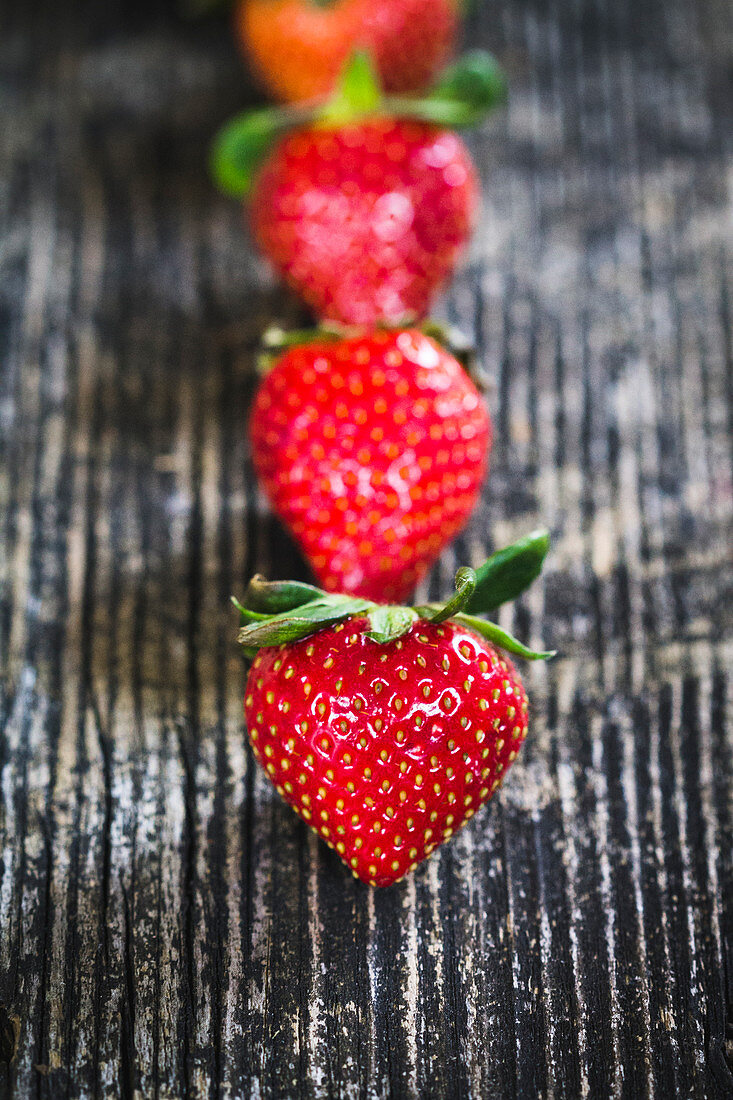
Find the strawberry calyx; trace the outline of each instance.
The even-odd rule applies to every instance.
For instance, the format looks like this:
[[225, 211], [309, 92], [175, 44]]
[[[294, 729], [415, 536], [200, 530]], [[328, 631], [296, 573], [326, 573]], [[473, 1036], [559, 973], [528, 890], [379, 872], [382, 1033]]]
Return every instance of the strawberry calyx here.
[[411, 607], [379, 604], [361, 598], [329, 593], [309, 584], [291, 581], [269, 581], [258, 575], [251, 579], [242, 603], [232, 598], [241, 618], [239, 641], [248, 657], [253, 658], [259, 649], [296, 642], [324, 628], [357, 616], [364, 616], [368, 625], [367, 636], [377, 644], [387, 644], [403, 637], [419, 619], [434, 623], [450, 620], [461, 623], [499, 647], [515, 655], [533, 660], [551, 658], [555, 653], [531, 650], [490, 620], [479, 617], [514, 599], [538, 577], [549, 548], [549, 533], [541, 529], [495, 553], [477, 569], [463, 567], [457, 571], [454, 596], [444, 602]]
[[341, 325], [337, 322], [322, 321], [318, 326], [306, 329], [284, 329], [277, 325], [270, 325], [261, 336], [259, 353], [257, 357], [257, 369], [259, 374], [263, 376], [267, 374], [281, 356], [291, 349], [308, 346], [312, 344], [335, 343], [339, 341], [360, 336], [366, 333], [366, 328]]
[[294, 348], [366, 337], [373, 330], [397, 332], [407, 329], [414, 329], [431, 338], [457, 359], [479, 390], [483, 392], [486, 388], [486, 380], [478, 369], [475, 347], [468, 336], [456, 327], [436, 320], [419, 321], [413, 317], [406, 317], [397, 322], [379, 322], [370, 329], [364, 326], [351, 326], [325, 320], [314, 328], [286, 330], [277, 325], [269, 326], [262, 335], [257, 360], [257, 372], [264, 377], [282, 355]]
[[210, 163], [213, 179], [220, 190], [235, 197], [245, 197], [252, 187], [257, 171], [274, 143], [288, 131], [303, 126], [341, 127], [377, 116], [418, 121], [454, 129], [474, 126], [506, 99], [506, 79], [496, 60], [486, 51], [476, 50], [468, 53], [446, 68], [428, 92], [414, 96], [385, 96], [369, 52], [356, 51], [347, 63], [335, 91], [327, 99], [305, 104], [266, 107], [237, 115], [220, 130], [212, 146]]
[[336, 127], [347, 125], [361, 118], [380, 113], [388, 112], [379, 77], [368, 52], [363, 50], [357, 50], [351, 57], [346, 65], [331, 97], [326, 99], [316, 108], [313, 121], [318, 125]]

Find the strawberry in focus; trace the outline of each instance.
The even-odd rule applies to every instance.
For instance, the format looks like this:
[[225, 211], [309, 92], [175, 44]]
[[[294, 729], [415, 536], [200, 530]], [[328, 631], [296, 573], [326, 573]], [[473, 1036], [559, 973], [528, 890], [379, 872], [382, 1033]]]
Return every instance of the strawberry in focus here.
[[426, 98], [385, 98], [366, 55], [355, 56], [331, 100], [304, 108], [270, 108], [241, 116], [224, 128], [214, 146], [212, 168], [221, 189], [246, 198], [249, 223], [256, 243], [284, 280], [321, 318], [344, 324], [400, 323], [425, 317], [437, 292], [450, 276], [468, 240], [477, 210], [478, 182], [470, 156], [461, 139], [448, 127], [473, 124], [504, 96], [503, 79], [492, 58], [480, 53], [469, 55], [448, 71]]
[[280, 794], [338, 854], [360, 880], [385, 887], [400, 879], [466, 823], [500, 785], [527, 734], [528, 697], [505, 650], [531, 658], [552, 656], [528, 650], [493, 624], [465, 612], [514, 596], [539, 570], [547, 549], [547, 535], [539, 533], [494, 556], [479, 571], [459, 570], [454, 598], [445, 605], [411, 608], [379, 605], [327, 594], [309, 586], [253, 579], [241, 610], [243, 625], [239, 638], [253, 662], [245, 689], [245, 714], [252, 750]]
[[279, 99], [290, 102], [310, 100], [325, 96], [331, 91], [346, 61], [356, 48], [370, 49], [386, 91], [395, 92], [417, 91], [427, 86], [452, 53], [460, 19], [459, 0], [280, 0], [241, 0], [236, 10], [236, 25], [242, 48], [262, 83]]
[[479, 392], [457, 359], [421, 330], [377, 330], [366, 335], [307, 343], [290, 349], [278, 359], [256, 394], [249, 425], [255, 470], [274, 509], [294, 535], [322, 585], [329, 591], [341, 591], [371, 599], [402, 600], [410, 593], [448, 543], [465, 524], [476, 503], [487, 469], [492, 430], [487, 410]]
[[386, 650], [388, 659], [382, 664], [380, 648], [366, 636], [366, 620], [355, 618], [293, 646], [264, 650], [255, 660], [246, 693], [245, 716], [254, 753], [283, 797], [338, 853], [363, 881], [385, 887], [403, 876], [459, 828], [493, 794], [518, 751], [527, 733], [527, 696], [509, 660], [487, 642], [457, 624], [417, 624]]

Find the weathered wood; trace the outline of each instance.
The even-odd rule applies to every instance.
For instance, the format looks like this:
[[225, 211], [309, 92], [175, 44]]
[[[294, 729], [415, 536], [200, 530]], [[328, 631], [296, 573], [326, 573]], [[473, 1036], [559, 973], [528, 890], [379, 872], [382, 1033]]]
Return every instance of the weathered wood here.
[[528, 746], [498, 796], [455, 841], [400, 887], [376, 894], [356, 883], [273, 794], [246, 750], [241, 711], [242, 672], [227, 598], [254, 572], [306, 576], [292, 545], [269, 515], [252, 477], [244, 428], [258, 334], [271, 317], [298, 318], [246, 244], [238, 209], [215, 195], [205, 175], [205, 143], [216, 126], [247, 94], [225, 20], [189, 26], [165, 3], [32, 2], [0, 11], [0, 956], [0, 1094], [24, 1097], [714, 1097], [732, 1096], [733, 975], [730, 622], [732, 277], [730, 205], [732, 18], [726, 0], [550, 0], [501, 0], [477, 7], [468, 35], [500, 53], [513, 78], [509, 110], [471, 139], [486, 182], [484, 209], [470, 258], [445, 300], [445, 313], [476, 337], [488, 377], [497, 438], [482, 508], [426, 586], [435, 594], [448, 592], [456, 560], [478, 562], [488, 547], [547, 522], [555, 543], [545, 580], [501, 619], [523, 637], [561, 650], [556, 663], [525, 670], [534, 711]]

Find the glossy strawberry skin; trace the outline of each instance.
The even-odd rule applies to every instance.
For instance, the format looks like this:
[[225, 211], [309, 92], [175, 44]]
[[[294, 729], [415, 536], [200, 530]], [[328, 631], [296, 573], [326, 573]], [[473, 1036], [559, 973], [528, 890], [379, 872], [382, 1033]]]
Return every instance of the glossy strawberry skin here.
[[380, 322], [399, 323], [406, 317], [424, 318], [436, 293], [450, 275], [470, 235], [479, 195], [476, 174], [465, 146], [455, 134], [416, 122], [375, 119], [340, 128], [315, 127], [294, 132], [279, 143], [258, 174], [248, 212], [255, 240], [282, 277], [320, 317], [347, 324], [370, 325]]
[[242, 46], [262, 83], [281, 100], [297, 102], [324, 97], [330, 93], [345, 63], [356, 48], [369, 49], [387, 91], [399, 93], [419, 90], [427, 86], [451, 56], [459, 21], [459, 7], [455, 0], [336, 0], [325, 7], [310, 0], [244, 0], [237, 6], [236, 25]]
[[274, 509], [295, 536], [324, 588], [379, 601], [400, 601], [410, 593], [445, 546], [464, 525], [477, 500], [487, 469], [492, 427], [482, 398], [457, 360], [419, 330], [378, 331], [362, 338], [309, 344], [287, 351], [263, 382], [255, 398], [249, 427], [255, 468]]
[[528, 703], [524, 689], [508, 658], [481, 637], [451, 620], [438, 625], [418, 621], [401, 639], [382, 645], [366, 637], [366, 619], [354, 618], [296, 643], [261, 650], [252, 665], [245, 690], [245, 715], [253, 752], [284, 799], [336, 851], [357, 877], [373, 885], [387, 886], [398, 880], [458, 830], [497, 789], [526, 736]]

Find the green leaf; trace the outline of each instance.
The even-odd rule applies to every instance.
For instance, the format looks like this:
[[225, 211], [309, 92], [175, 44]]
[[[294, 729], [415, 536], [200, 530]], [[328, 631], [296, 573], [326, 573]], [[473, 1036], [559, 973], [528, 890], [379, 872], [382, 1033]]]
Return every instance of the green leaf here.
[[264, 614], [257, 614], [250, 609], [244, 606], [232, 595], [230, 598], [233, 605], [240, 614], [241, 624], [257, 621], [265, 620], [268, 616]]
[[486, 51], [476, 50], [466, 54], [446, 69], [427, 96], [412, 100], [408, 98], [389, 99], [388, 104], [391, 112], [448, 127], [468, 127], [480, 123], [487, 114], [506, 100], [507, 92], [506, 78], [496, 59]]
[[326, 593], [322, 590], [307, 583], [294, 581], [268, 581], [260, 575], [256, 575], [250, 581], [245, 596], [243, 611], [253, 611], [262, 612], [266, 615], [274, 615], [292, 610], [317, 599], [325, 597]]
[[549, 548], [549, 533], [545, 530], [539, 530], [491, 556], [476, 572], [476, 588], [464, 609], [471, 614], [486, 613], [515, 598], [529, 586], [539, 575]]
[[366, 115], [372, 114], [379, 109], [383, 101], [382, 91], [378, 75], [368, 52], [360, 50], [354, 53], [347, 62], [333, 96], [318, 113], [319, 121], [332, 125], [343, 125]]
[[463, 55], [452, 65], [445, 69], [437, 83], [431, 90], [431, 97], [447, 102], [460, 103], [477, 114], [477, 122], [489, 111], [505, 102], [507, 97], [507, 84], [505, 75], [495, 57], [486, 51], [474, 50]]
[[557, 651], [534, 651], [525, 646], [511, 635], [496, 624], [473, 616], [461, 613], [454, 617], [454, 621], [461, 623], [471, 629], [497, 646], [515, 655], [532, 660], [546, 660], [555, 656]]
[[296, 641], [309, 635], [324, 626], [335, 623], [366, 610], [370, 610], [374, 605], [368, 601], [347, 597], [322, 597], [281, 615], [269, 616], [264, 620], [242, 628], [239, 634], [239, 642], [247, 649], [273, 646]]
[[277, 107], [269, 107], [252, 112], [246, 112], [236, 116], [220, 130], [212, 145], [210, 163], [213, 179], [221, 191], [235, 197], [243, 197], [250, 191], [257, 171], [269, 151], [280, 135], [295, 124], [294, 111]]
[[418, 618], [417, 613], [411, 608], [400, 606], [382, 606], [377, 607], [369, 613], [368, 618], [370, 629], [365, 636], [380, 644], [385, 644], [395, 640], [404, 635]]

